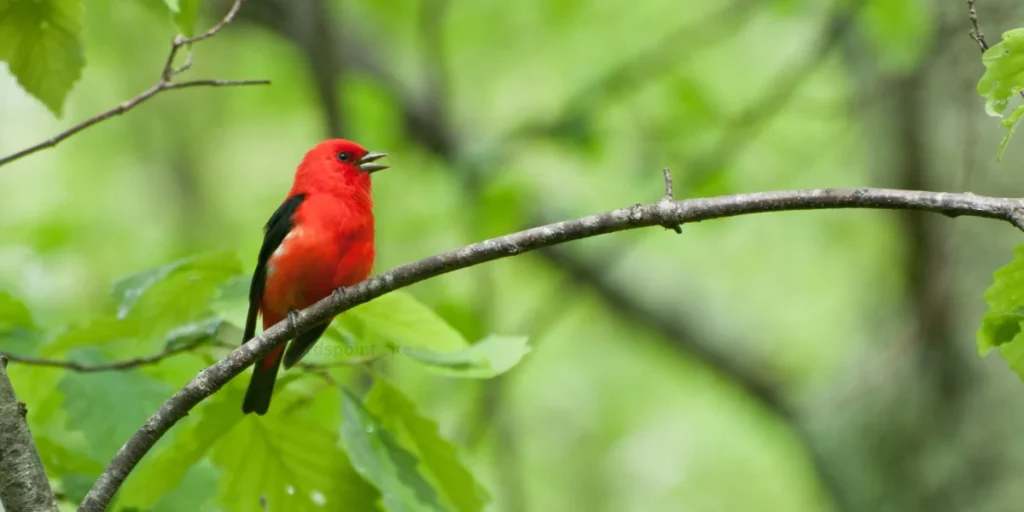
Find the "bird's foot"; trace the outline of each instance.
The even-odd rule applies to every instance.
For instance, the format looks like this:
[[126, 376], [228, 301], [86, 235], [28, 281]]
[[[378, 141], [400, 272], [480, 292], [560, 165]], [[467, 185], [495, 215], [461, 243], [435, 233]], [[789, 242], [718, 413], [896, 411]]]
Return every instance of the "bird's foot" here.
[[287, 314], [287, 320], [289, 329], [294, 337], [297, 330], [296, 325], [300, 318], [299, 312], [295, 310], [289, 310]]
[[342, 302], [346, 296], [345, 287], [339, 287], [332, 291], [331, 295], [335, 306], [336, 306]]

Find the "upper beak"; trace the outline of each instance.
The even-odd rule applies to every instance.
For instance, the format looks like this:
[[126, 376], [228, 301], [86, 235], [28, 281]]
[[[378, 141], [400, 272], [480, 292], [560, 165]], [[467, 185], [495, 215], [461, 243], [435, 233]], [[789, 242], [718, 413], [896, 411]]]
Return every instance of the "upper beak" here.
[[371, 173], [389, 168], [389, 165], [372, 163], [389, 155], [385, 153], [374, 153], [370, 152], [358, 161], [360, 169], [364, 172]]

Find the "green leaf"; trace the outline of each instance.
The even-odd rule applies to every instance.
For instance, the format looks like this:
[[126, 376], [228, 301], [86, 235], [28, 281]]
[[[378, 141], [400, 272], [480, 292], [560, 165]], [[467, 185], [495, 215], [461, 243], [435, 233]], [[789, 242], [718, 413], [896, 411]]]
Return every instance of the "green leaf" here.
[[1007, 130], [1001, 141], [997, 154], [997, 161], [1001, 161], [1004, 151], [1008, 145], [1009, 141], [1021, 119], [1024, 114], [1024, 104], [1017, 106], [1011, 114], [1002, 120], [1001, 124]]
[[118, 507], [135, 507], [144, 510], [166, 506], [168, 510], [195, 510], [199, 508], [172, 508], [165, 497], [184, 493], [181, 487], [189, 485], [189, 478], [200, 479], [195, 485], [206, 486], [203, 474], [189, 475], [196, 467], [203, 469], [205, 460], [213, 460], [212, 470], [219, 469], [218, 494], [226, 510], [254, 511], [261, 495], [266, 496], [270, 510], [304, 511], [342, 509], [341, 504], [353, 510], [376, 510], [377, 492], [355, 473], [346, 456], [337, 446], [337, 436], [333, 431], [339, 423], [337, 391], [319, 393], [314, 397], [302, 396], [279, 380], [282, 392], [275, 394], [273, 407], [266, 416], [242, 415], [240, 409], [247, 379], [236, 379], [218, 393], [215, 398], [189, 417], [199, 419], [184, 425], [171, 443], [145, 461], [128, 479], [118, 496]]
[[217, 442], [226, 437], [244, 417], [240, 411], [240, 403], [243, 395], [239, 384], [233, 383], [223, 389], [189, 418], [199, 418], [182, 426], [171, 444], [159, 452], [145, 459], [141, 466], [131, 474], [118, 494], [117, 503], [119, 507], [136, 507], [142, 510], [150, 509], [164, 496], [169, 494], [182, 483], [190, 469], [195, 466], [207, 455]]
[[986, 112], [993, 117], [1003, 117], [1002, 126], [1008, 130], [1001, 143], [997, 159], [1000, 158], [1024, 112], [1019, 105], [1009, 116], [1002, 116], [1010, 103], [1024, 88], [1024, 29], [1016, 29], [1004, 33], [1002, 41], [988, 49], [983, 55], [983, 63], [987, 69], [977, 84], [977, 93], [986, 99]]
[[979, 355], [983, 356], [993, 348], [998, 348], [1001, 355], [1013, 371], [1024, 380], [1024, 310], [1024, 243], [1015, 247], [1013, 259], [994, 273], [993, 283], [986, 291], [984, 296], [989, 308], [982, 320], [977, 336]]
[[377, 380], [366, 399], [365, 408], [379, 420], [381, 425], [387, 431], [397, 435], [401, 431], [412, 445], [415, 454], [429, 472], [449, 503], [457, 510], [463, 512], [480, 512], [490, 500], [489, 494], [475, 479], [472, 474], [460, 460], [455, 445], [440, 436], [437, 422], [423, 416], [418, 412], [414, 403], [396, 388], [383, 380]]
[[194, 27], [197, 16], [199, 0], [163, 0], [163, 2], [172, 15], [172, 19], [181, 34], [187, 37], [194, 36]]
[[61, 485], [68, 500], [77, 503], [81, 501], [104, 468], [105, 464], [95, 460], [91, 460], [84, 452], [84, 442], [77, 446], [70, 446], [68, 433], [63, 431], [62, 436], [53, 436], [48, 433], [43, 435], [38, 428], [33, 428], [33, 435], [39, 455], [48, 474], [61, 479]]
[[189, 468], [178, 487], [165, 495], [158, 496], [159, 500], [152, 508], [152, 512], [171, 512], [209, 510], [204, 506], [216, 496], [217, 485], [221, 477], [220, 472], [209, 462], [204, 460], [198, 464]]
[[435, 491], [417, 470], [417, 459], [401, 447], [391, 434], [383, 429], [379, 421], [365, 408], [357, 397], [344, 389], [342, 400], [344, 420], [341, 427], [341, 435], [355, 470], [381, 491], [385, 508], [390, 512], [416, 512], [430, 510], [440, 511], [445, 510], [438, 502], [438, 497]]
[[30, 354], [37, 350], [42, 334], [35, 323], [29, 310], [21, 301], [8, 292], [0, 290], [0, 344], [0, 349], [6, 352], [16, 354]]
[[40, 355], [44, 357], [56, 358], [66, 356], [69, 350], [86, 347], [92, 347], [109, 344], [120, 341], [133, 339], [135, 332], [134, 326], [127, 322], [119, 321], [112, 317], [102, 316], [93, 319], [81, 326], [69, 326], [56, 335], [51, 341], [42, 347]]
[[41, 101], [56, 117], [61, 117], [66, 97], [81, 75], [84, 64], [84, 56], [80, 38], [82, 11], [81, 0], [0, 0], [0, 60], [7, 62], [9, 69], [24, 90]]
[[208, 340], [211, 340], [217, 337], [223, 328], [225, 328], [229, 325], [219, 317], [213, 317], [197, 322], [186, 324], [172, 330], [167, 333], [166, 349], [171, 350]]
[[36, 326], [29, 310], [22, 302], [7, 291], [0, 290], [0, 334], [8, 333], [17, 330], [35, 330]]
[[[147, 378], [137, 371], [113, 371], [90, 374], [69, 372], [61, 379], [58, 387], [64, 396], [62, 405], [68, 416], [68, 430], [82, 432], [89, 442], [85, 453], [94, 460], [105, 462], [110, 460], [119, 449], [145, 421], [174, 391], [166, 384]], [[98, 357], [84, 357], [92, 354], [79, 354], [75, 359], [97, 362]]]
[[403, 349], [403, 353], [433, 371], [453, 377], [485, 379], [494, 377], [507, 371], [517, 364], [530, 350], [527, 344], [528, 338], [523, 336], [509, 336], [491, 335], [469, 348], [453, 353], [440, 353], [410, 348]]
[[1024, 381], [1024, 337], [1017, 336], [1012, 341], [1003, 344], [999, 346], [999, 350], [1000, 354], [1014, 372]]
[[191, 286], [197, 286], [203, 284], [214, 284], [219, 285], [241, 272], [241, 264], [233, 253], [224, 251], [197, 255], [118, 279], [113, 285], [112, 292], [118, 303], [117, 317], [122, 320], [128, 316], [147, 292], [157, 285], [174, 281], [178, 281]]
[[1024, 243], [1015, 247], [1013, 259], [995, 272], [993, 282], [985, 292], [984, 297], [989, 307], [982, 320], [977, 336], [979, 355], [984, 356], [990, 350], [1015, 340], [1020, 335], [1024, 318]]
[[194, 28], [197, 16], [199, 0], [179, 0], [179, 8], [173, 16], [173, 20], [181, 34], [187, 37], [194, 36]]
[[410, 294], [400, 291], [395, 291], [358, 306], [345, 314], [359, 322], [368, 330], [395, 344], [405, 347], [412, 347], [443, 352], [455, 351], [467, 347], [468, 343], [458, 331], [453, 328], [433, 311]]
[[[345, 453], [338, 446], [339, 405], [340, 399], [337, 388], [322, 390], [311, 396], [302, 395], [289, 387], [274, 395], [274, 402], [266, 416], [245, 415], [233, 429], [215, 444], [211, 458], [222, 471], [218, 499], [227, 510], [249, 511], [257, 510], [260, 497], [265, 496], [269, 510], [293, 512], [335, 510], [369, 511], [378, 510], [376, 504], [379, 494], [356, 473]], [[243, 388], [241, 383], [234, 403], [239, 417]]]

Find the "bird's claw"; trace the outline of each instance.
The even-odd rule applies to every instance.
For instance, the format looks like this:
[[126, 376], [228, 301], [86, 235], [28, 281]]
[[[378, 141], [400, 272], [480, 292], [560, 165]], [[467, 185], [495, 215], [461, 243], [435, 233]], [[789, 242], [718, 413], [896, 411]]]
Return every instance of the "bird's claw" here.
[[336, 305], [342, 302], [346, 295], [344, 288], [340, 287], [332, 291], [332, 297]]
[[289, 310], [287, 316], [288, 326], [290, 330], [294, 335], [297, 329], [296, 326], [300, 316], [298, 311], [293, 310]]

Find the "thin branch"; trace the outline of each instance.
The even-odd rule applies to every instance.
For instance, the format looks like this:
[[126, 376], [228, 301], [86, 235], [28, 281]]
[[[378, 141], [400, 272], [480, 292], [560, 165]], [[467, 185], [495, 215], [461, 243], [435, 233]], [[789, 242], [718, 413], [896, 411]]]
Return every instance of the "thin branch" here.
[[278, 323], [234, 350], [217, 363], [203, 370], [163, 404], [116, 454], [82, 502], [79, 511], [103, 511], [118, 489], [140, 460], [170, 428], [200, 402], [211, 395], [266, 353], [312, 327], [358, 305], [390, 292], [449, 272], [547, 247], [572, 241], [627, 230], [666, 224], [682, 224], [765, 212], [844, 208], [914, 210], [940, 213], [950, 217], [965, 215], [1009, 221], [1024, 210], [1024, 199], [987, 197], [970, 194], [861, 188], [857, 189], [827, 189], [765, 192], [638, 205], [567, 221], [559, 222], [484, 241], [400, 266], [350, 287], [342, 289], [298, 313], [292, 329], [287, 322]]
[[0, 356], [0, 500], [5, 510], [16, 511], [58, 511], [57, 503], [26, 421], [24, 404], [19, 403], [6, 371], [7, 360]]
[[0, 358], [5, 358], [16, 363], [61, 368], [85, 373], [132, 369], [138, 367], [157, 363], [166, 358], [189, 351], [207, 343], [208, 340], [200, 338], [189, 343], [185, 343], [178, 347], [168, 348], [156, 354], [125, 360], [106, 363], [92, 364], [81, 363], [73, 361], [58, 360], [18, 355], [0, 351]]
[[974, 41], [978, 44], [982, 53], [988, 50], [989, 46], [985, 40], [985, 37], [980, 28], [977, 13], [975, 9], [975, 0], [967, 0], [969, 17], [973, 28], [969, 34]]
[[66, 130], [44, 141], [4, 157], [0, 158], [0, 167], [41, 150], [53, 147], [68, 138], [104, 120], [123, 114], [164, 91], [199, 86], [221, 87], [225, 86], [268, 85], [270, 80], [217, 80], [207, 79], [182, 82], [173, 82], [174, 77], [190, 68], [192, 63], [192, 54], [189, 54], [184, 65], [179, 68], [174, 68], [174, 60], [182, 47], [212, 37], [233, 20], [241, 5], [246, 0], [235, 0], [227, 15], [209, 31], [191, 38], [178, 35], [173, 38], [171, 47], [157, 83], [135, 97], [77, 124]]

